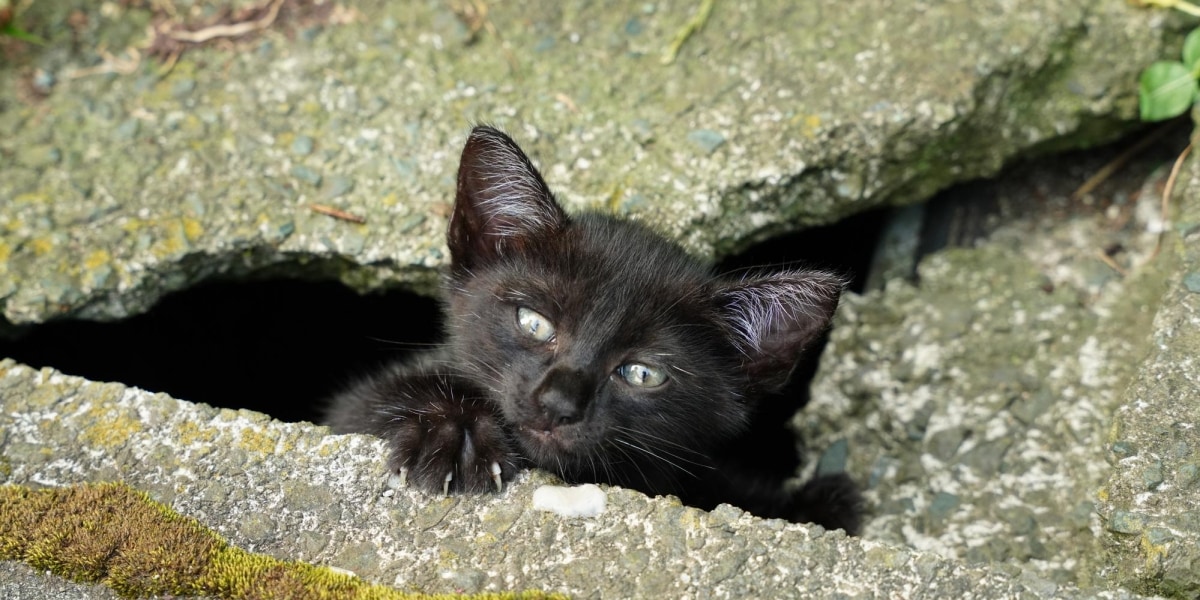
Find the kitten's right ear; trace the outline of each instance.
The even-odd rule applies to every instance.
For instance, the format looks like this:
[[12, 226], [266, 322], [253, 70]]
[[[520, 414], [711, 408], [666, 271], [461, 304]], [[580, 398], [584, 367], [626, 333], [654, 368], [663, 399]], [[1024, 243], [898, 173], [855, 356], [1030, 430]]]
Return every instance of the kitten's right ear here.
[[568, 222], [567, 216], [558, 204], [538, 171], [512, 139], [502, 132], [487, 126], [475, 126], [468, 138], [460, 161], [455, 205], [447, 236], [452, 258], [452, 269], [458, 272], [491, 262], [509, 252], [518, 251], [537, 238], [560, 231]]
[[743, 367], [755, 386], [764, 391], [776, 391], [787, 383], [793, 369], [804, 350], [828, 328], [846, 282], [836, 274], [821, 271], [794, 270], [725, 283], [715, 294], [719, 312], [726, 324], [731, 340], [743, 355]]

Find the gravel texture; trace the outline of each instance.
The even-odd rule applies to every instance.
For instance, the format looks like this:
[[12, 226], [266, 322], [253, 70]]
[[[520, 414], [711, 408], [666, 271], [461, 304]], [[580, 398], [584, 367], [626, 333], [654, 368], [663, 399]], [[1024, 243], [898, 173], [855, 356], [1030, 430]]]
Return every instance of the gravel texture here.
[[[1082, 0], [981, 3], [721, 2], [670, 65], [660, 57], [699, 3], [492, 3], [483, 21], [454, 14], [460, 3], [367, 1], [312, 19], [283, 20], [262, 34], [186, 52], [170, 67], [129, 58], [155, 16], [146, 3], [35, 2], [23, 18], [51, 40], [0, 68], [0, 330], [64, 317], [111, 320], [146, 311], [162, 294], [210, 279], [267, 276], [336, 279], [361, 290], [401, 285], [429, 292], [446, 257], [443, 239], [458, 151], [472, 121], [504, 126], [535, 156], [564, 203], [647, 220], [700, 255], [722, 256], [767, 237], [881, 206], [914, 203], [955, 182], [991, 175], [1012, 160], [1105, 141], [1130, 128], [1138, 70], [1179, 46], [1181, 22], [1170, 13]], [[384, 486], [380, 442], [244, 411], [218, 410], [123, 386], [0, 362], [0, 481], [36, 486], [123, 479], [249, 550], [349, 569], [376, 582], [431, 591], [543, 589], [590, 597], [1135, 597], [1136, 593], [1200, 596], [1196, 364], [1200, 302], [1200, 176], [1192, 160], [1161, 257], [1149, 262], [1156, 224], [1155, 176], [1128, 206], [1087, 216], [1014, 211], [976, 247], [940, 251], [921, 262], [919, 287], [899, 280], [844, 303], [808, 409], [794, 421], [811, 447], [825, 450], [810, 466], [843, 464], [867, 484], [873, 512], [863, 539], [750, 516], [726, 506], [709, 513], [611, 488], [603, 516], [569, 520], [531, 508], [532, 490], [553, 480], [526, 474], [500, 496], [439, 498]], [[5, 563], [3, 589], [77, 597], [88, 592]], [[1124, 229], [1125, 277], [1093, 258], [1106, 228]], [[171, 4], [199, 20], [216, 15], [215, 3], [179, 0]], [[362, 223], [314, 211], [314, 203], [347, 212]]]
[[1186, 598], [1200, 598], [1200, 472], [1200, 291], [1190, 284], [1200, 273], [1200, 162], [1192, 158], [1185, 168], [1163, 260], [1171, 266], [1169, 283], [1153, 322], [1149, 354], [1139, 365], [1104, 440], [1104, 455], [1112, 467], [1098, 495], [1100, 512], [1107, 535], [1103, 539], [1108, 558], [1102, 575], [1133, 589]]
[[[185, 52], [169, 69], [147, 58], [136, 63], [127, 49], [145, 46], [150, 9], [74, 0], [35, 4], [22, 14], [28, 27], [52, 41], [19, 56], [21, 67], [0, 68], [0, 153], [7, 165], [0, 186], [0, 300], [6, 320], [17, 325], [66, 316], [111, 320], [143, 311], [164, 293], [208, 278], [271, 271], [297, 277], [337, 278], [359, 289], [399, 285], [428, 290], [446, 257], [442, 240], [458, 151], [472, 122], [492, 122], [507, 129], [532, 152], [566, 204], [628, 214], [651, 222], [701, 255], [723, 255], [762, 238], [880, 206], [918, 201], [953, 182], [989, 175], [1014, 158], [1113, 138], [1136, 114], [1136, 75], [1182, 37], [1170, 13], [1135, 9], [1121, 2], [1019, 0], [993, 5], [826, 0], [800, 8], [786, 1], [718, 2], [705, 26], [685, 41], [675, 62], [663, 65], [663, 51], [697, 9], [696, 2], [490, 2], [485, 21], [463, 19], [451, 9], [472, 3], [365, 1], [326, 15], [323, 20], [284, 20], [261, 35]], [[202, 25], [222, 2], [177, 2], [179, 18]], [[312, 211], [311, 203], [326, 204], [366, 220], [360, 225]], [[55, 85], [37, 87], [38, 72]]]
[[[0, 468], [5, 482], [38, 486], [121, 479], [209, 526], [236, 545], [249, 550], [348, 569], [375, 582], [434, 593], [539, 589], [586, 597], [959, 597], [973, 594], [991, 598], [1094, 597], [1029, 573], [969, 566], [929, 553], [775, 520], [761, 520], [726, 505], [708, 513], [625, 490], [609, 488], [606, 512], [592, 519], [567, 519], [533, 508], [533, 491], [551, 479], [539, 473], [526, 473], [499, 495], [442, 498], [411, 490], [389, 491], [379, 458], [384, 446], [372, 438], [358, 435], [330, 436], [324, 427], [276, 422], [256, 413], [219, 410], [116, 384], [101, 384], [0, 361]], [[1132, 598], [1130, 592], [1095, 592], [1104, 598]]]
[[[876, 292], [845, 298], [813, 386], [814, 402], [793, 420], [811, 447], [825, 452], [810, 462], [837, 460], [868, 484], [873, 511], [863, 536], [958, 558], [970, 564], [1017, 564], [1053, 581], [1091, 586], [1119, 583], [1141, 591], [1186, 597], [1196, 596], [1195, 427], [1200, 390], [1195, 381], [1195, 293], [1186, 290], [1186, 274], [1195, 271], [1196, 197], [1194, 182], [1177, 191], [1178, 211], [1161, 253], [1154, 259], [1164, 167], [1159, 169], [1137, 190], [1106, 206], [1070, 200], [1057, 181], [1060, 164], [1049, 164], [1023, 176], [975, 188], [977, 202], [999, 202], [989, 231], [970, 248], [952, 248], [927, 256], [918, 267], [919, 286], [895, 279]], [[1125, 276], [1096, 257], [1101, 248], [1121, 248], [1112, 263], [1128, 270]]]

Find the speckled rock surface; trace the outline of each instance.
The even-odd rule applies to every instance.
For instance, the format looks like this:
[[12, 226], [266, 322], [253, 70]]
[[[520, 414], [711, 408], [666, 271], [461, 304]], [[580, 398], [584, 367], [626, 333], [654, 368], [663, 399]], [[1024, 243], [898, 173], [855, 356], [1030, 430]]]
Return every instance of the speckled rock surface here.
[[218, 531], [234, 544], [255, 551], [349, 569], [373, 581], [432, 592], [538, 588], [585, 597], [854, 597], [1006, 598], [1073, 597], [1132, 598], [1126, 591], [1083, 593], [1029, 573], [973, 567], [927, 553], [783, 522], [760, 520], [728, 506], [707, 513], [628, 491], [609, 488], [607, 512], [592, 519], [570, 520], [532, 509], [532, 493], [545, 475], [523, 475], [501, 495], [441, 498], [409, 490], [387, 493], [378, 456], [383, 444], [367, 436], [329, 436], [323, 427], [276, 422], [256, 413], [217, 410], [114, 384], [101, 384], [3, 361], [0, 372], [0, 481], [35, 486], [122, 479]]
[[23, 564], [9, 561], [0, 561], [0, 597], [12, 600], [116, 600], [121, 597], [110, 589], [101, 585], [75, 583], [49, 574], [41, 573]]
[[[1017, 0], [996, 5], [828, 0], [799, 7], [788, 1], [719, 2], [705, 26], [685, 42], [675, 62], [663, 64], [663, 53], [697, 8], [697, 2], [492, 2], [484, 20], [461, 19], [447, 2], [359, 2], [316, 23], [279, 24], [258, 37], [187, 52], [169, 69], [148, 59], [138, 63], [126, 49], [144, 45], [150, 8], [72, 0], [31, 4], [23, 18], [52, 43], [25, 51], [20, 68], [0, 68], [0, 206], [0, 300], [6, 321], [20, 325], [66, 315], [105, 320], [143, 311], [164, 293], [211, 277], [264, 271], [341, 280], [360, 289], [394, 285], [428, 287], [445, 258], [442, 237], [458, 151], [472, 121], [490, 121], [508, 129], [536, 156], [567, 205], [620, 212], [648, 220], [701, 254], [723, 254], [761, 238], [882, 205], [920, 200], [949, 183], [993, 173], [1014, 156], [1110, 138], [1136, 114], [1136, 73], [1182, 37], [1169, 13], [1136, 9], [1123, 2]], [[315, 213], [310, 204], [328, 204], [366, 219], [362, 225]], [[198, 26], [217, 3], [178, 1], [180, 15], [195, 13]]]
[[1173, 218], [1174, 234], [1169, 239], [1164, 259], [1175, 263], [1167, 290], [1153, 324], [1152, 344], [1148, 358], [1140, 364], [1106, 437], [1105, 455], [1113, 467], [1099, 495], [1109, 557], [1101, 575], [1134, 589], [1189, 598], [1200, 598], [1200, 161], [1191, 158], [1185, 171]]
[[[930, 255], [918, 266], [919, 287], [894, 279], [884, 290], [845, 298], [813, 386], [814, 402], [793, 421], [813, 448], [828, 448], [820, 462], [844, 463], [867, 484], [873, 513], [863, 537], [905, 545], [976, 564], [1017, 564], [1053, 581], [1102, 586], [1115, 580], [1129, 585], [1136, 565], [1171, 556], [1177, 578], [1195, 561], [1194, 497], [1185, 490], [1195, 439], [1191, 427], [1200, 398], [1188, 357], [1195, 352], [1186, 293], [1178, 291], [1185, 274], [1171, 255], [1196, 245], [1167, 236], [1167, 250], [1153, 259], [1165, 167], [1157, 170], [1133, 194], [1114, 193], [1111, 201], [1072, 200], [1055, 174], [1059, 165], [1049, 165], [1029, 174], [975, 189], [979, 201], [997, 201], [1001, 208], [990, 231], [971, 248], [953, 248]], [[1172, 410], [1145, 407], [1145, 381], [1152, 378], [1176, 394], [1156, 396]], [[1113, 516], [1135, 513], [1136, 530], [1114, 533]], [[1138, 547], [1135, 539], [1153, 529], [1160, 546]], [[1153, 526], [1138, 507], [1161, 506]], [[1143, 363], [1154, 331], [1159, 357]], [[1099, 257], [1104, 248], [1118, 248], [1112, 267]], [[1177, 220], [1178, 228], [1196, 228], [1194, 216], [1183, 215]], [[1146, 506], [1150, 481], [1163, 490]], [[1180, 593], [1163, 584], [1137, 590]], [[1195, 204], [1195, 191], [1178, 190], [1178, 196]], [[1156, 582], [1164, 566], [1141, 575]], [[1174, 289], [1158, 312], [1169, 279]], [[1123, 405], [1117, 426], [1111, 416]], [[1125, 454], [1113, 457], [1113, 444]]]

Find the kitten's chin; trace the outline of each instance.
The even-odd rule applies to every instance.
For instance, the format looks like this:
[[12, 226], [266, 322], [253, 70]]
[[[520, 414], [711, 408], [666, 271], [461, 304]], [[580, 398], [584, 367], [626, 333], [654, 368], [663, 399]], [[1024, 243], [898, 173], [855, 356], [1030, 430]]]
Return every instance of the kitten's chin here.
[[547, 429], [535, 426], [519, 426], [519, 440], [527, 454], [540, 464], [551, 464], [560, 463], [565, 456], [572, 454], [576, 444], [565, 436], [562, 429]]
[[535, 427], [521, 426], [520, 430], [525, 439], [537, 446], [548, 450], [559, 451], [569, 450], [570, 444], [563, 439], [559, 431], [551, 429], [546, 429]]

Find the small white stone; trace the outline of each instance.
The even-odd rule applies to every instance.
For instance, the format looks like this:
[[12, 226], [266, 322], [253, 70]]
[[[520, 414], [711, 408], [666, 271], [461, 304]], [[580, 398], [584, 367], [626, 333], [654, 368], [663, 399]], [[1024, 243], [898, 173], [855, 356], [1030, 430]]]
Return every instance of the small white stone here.
[[606, 504], [606, 493], [595, 484], [585, 484], [579, 486], [571, 487], [544, 485], [536, 489], [533, 494], [533, 507], [538, 510], [553, 512], [563, 517], [569, 518], [592, 517], [604, 512]]

